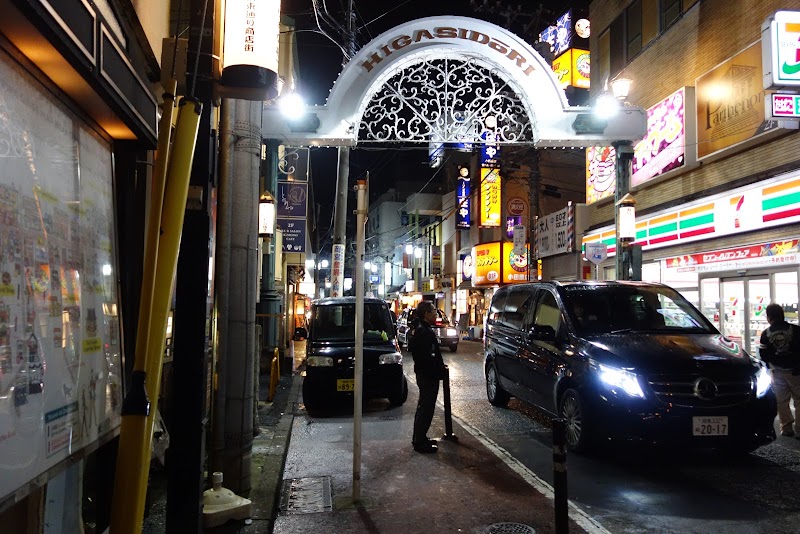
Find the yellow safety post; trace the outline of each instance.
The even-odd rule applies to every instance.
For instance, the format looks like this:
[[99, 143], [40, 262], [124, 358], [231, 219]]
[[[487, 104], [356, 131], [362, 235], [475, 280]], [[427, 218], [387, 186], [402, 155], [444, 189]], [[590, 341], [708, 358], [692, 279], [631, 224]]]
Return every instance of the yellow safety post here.
[[[116, 471], [111, 523], [112, 534], [141, 532], [148, 477], [151, 442], [155, 411], [150, 409], [150, 399], [158, 400], [167, 320], [174, 273], [177, 261], [192, 165], [202, 107], [197, 99], [187, 97], [181, 100], [171, 157], [167, 165], [168, 171], [164, 187], [163, 203], [155, 202], [160, 209], [152, 209], [148, 221], [148, 235], [153, 224], [159, 222], [160, 236], [146, 241], [145, 261], [150, 260], [144, 267], [145, 278], [152, 277], [152, 286], [148, 288], [143, 285], [132, 387], [123, 405], [123, 415]], [[161, 158], [161, 136], [157, 158]], [[145, 337], [145, 343], [140, 342], [139, 334]], [[149, 321], [148, 325], [142, 326], [142, 321]], [[165, 135], [163, 128], [159, 135]]]
[[279, 351], [277, 347], [274, 350], [273, 358], [271, 362], [270, 379], [270, 384], [269, 388], [268, 401], [272, 401], [274, 398], [279, 380], [280, 376], [280, 366]]

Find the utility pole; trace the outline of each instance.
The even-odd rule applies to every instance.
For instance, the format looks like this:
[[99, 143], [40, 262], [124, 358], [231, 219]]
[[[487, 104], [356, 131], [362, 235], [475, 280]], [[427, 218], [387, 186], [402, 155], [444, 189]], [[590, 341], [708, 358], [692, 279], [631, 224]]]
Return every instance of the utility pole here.
[[[336, 192], [334, 210], [334, 230], [332, 252], [331, 297], [340, 297], [344, 295], [345, 250], [346, 242], [347, 197], [348, 193], [349, 167], [349, 147], [343, 146], [338, 148], [338, 160]], [[347, 51], [350, 57], [354, 56], [356, 51], [355, 32], [355, 19], [354, 0], [349, 0], [347, 19]], [[344, 58], [343, 65], [350, 59]]]
[[356, 224], [356, 244], [355, 281], [356, 291], [355, 314], [355, 362], [354, 379], [353, 450], [353, 469], [352, 500], [355, 505], [361, 500], [361, 457], [363, 365], [364, 300], [365, 290], [364, 284], [365, 226], [368, 209], [367, 189], [368, 185], [367, 180], [359, 180], [356, 186], [357, 195]]
[[537, 273], [535, 276], [532, 272], [538, 273], [538, 256], [534, 258], [535, 248], [536, 223], [539, 212], [539, 193], [541, 177], [539, 153], [537, 148], [533, 148], [531, 155], [531, 172], [529, 184], [529, 233], [528, 276], [528, 280], [539, 278]]

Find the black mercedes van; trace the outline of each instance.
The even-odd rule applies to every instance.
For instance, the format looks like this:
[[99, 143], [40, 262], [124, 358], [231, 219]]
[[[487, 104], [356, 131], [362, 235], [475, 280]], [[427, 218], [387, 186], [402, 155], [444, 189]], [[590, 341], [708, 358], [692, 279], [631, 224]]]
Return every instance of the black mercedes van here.
[[[354, 390], [355, 354], [355, 321], [356, 301], [354, 297], [318, 299], [312, 302], [308, 336], [306, 348], [305, 373], [303, 384], [303, 399], [307, 409], [314, 410], [337, 398], [352, 397]], [[380, 299], [364, 298], [363, 363], [363, 389], [365, 398], [387, 398], [392, 405], [401, 405], [407, 400], [408, 386], [403, 372], [402, 357], [396, 338], [396, 330], [387, 304]]]
[[484, 348], [487, 397], [494, 406], [506, 406], [511, 395], [567, 420], [567, 447], [580, 452], [601, 441], [616, 439], [747, 452], [776, 439], [773, 424], [777, 409], [767, 367], [758, 359], [747, 354], [738, 343], [724, 337], [691, 303], [667, 285], [638, 282], [545, 282], [502, 287], [494, 294], [486, 321]]

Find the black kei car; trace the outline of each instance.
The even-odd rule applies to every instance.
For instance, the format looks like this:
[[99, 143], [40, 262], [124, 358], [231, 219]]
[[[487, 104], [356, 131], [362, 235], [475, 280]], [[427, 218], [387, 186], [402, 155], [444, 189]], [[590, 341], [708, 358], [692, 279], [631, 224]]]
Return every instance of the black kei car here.
[[[443, 310], [436, 308], [437, 316], [436, 323], [432, 326], [439, 340], [440, 346], [449, 348], [451, 352], [457, 352], [459, 340], [460, 339], [458, 329], [452, 325]], [[414, 316], [415, 308], [406, 308], [397, 320], [398, 341], [403, 347], [408, 347], [408, 332]]]
[[[305, 374], [303, 385], [303, 397], [306, 409], [313, 410], [324, 406], [330, 401], [340, 398], [352, 397], [354, 390], [355, 352], [355, 322], [356, 300], [352, 297], [318, 299], [312, 302], [308, 336], [306, 347]], [[408, 385], [403, 372], [402, 357], [396, 339], [394, 324], [386, 303], [379, 299], [364, 298], [363, 363], [363, 390], [365, 398], [387, 398], [392, 405], [399, 406], [406, 401], [408, 394]]]
[[511, 395], [566, 419], [567, 446], [578, 452], [610, 439], [745, 452], [775, 440], [776, 401], [765, 364], [745, 352], [740, 345], [724, 337], [691, 303], [669, 286], [638, 282], [544, 282], [504, 287], [496, 291], [487, 316], [485, 342], [485, 374], [488, 400], [495, 406], [506, 406]]

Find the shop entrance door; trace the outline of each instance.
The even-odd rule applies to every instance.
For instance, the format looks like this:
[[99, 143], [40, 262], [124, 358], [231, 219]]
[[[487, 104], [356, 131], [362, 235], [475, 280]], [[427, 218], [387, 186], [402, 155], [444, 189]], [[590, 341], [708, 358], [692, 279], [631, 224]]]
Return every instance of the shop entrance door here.
[[768, 325], [766, 318], [766, 306], [773, 301], [783, 306], [787, 322], [797, 322], [797, 304], [798, 288], [796, 271], [739, 277], [708, 278], [701, 280], [701, 287], [704, 313], [725, 336], [738, 342], [751, 354], [756, 354], [761, 333]]

